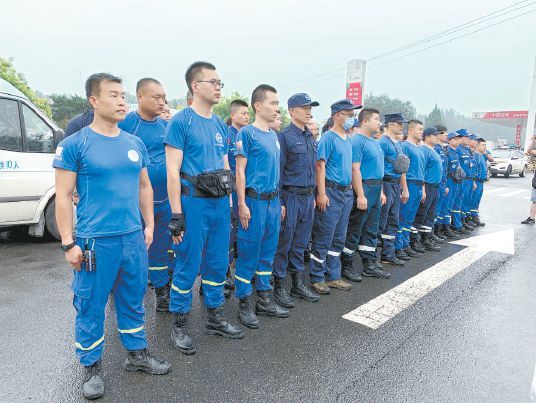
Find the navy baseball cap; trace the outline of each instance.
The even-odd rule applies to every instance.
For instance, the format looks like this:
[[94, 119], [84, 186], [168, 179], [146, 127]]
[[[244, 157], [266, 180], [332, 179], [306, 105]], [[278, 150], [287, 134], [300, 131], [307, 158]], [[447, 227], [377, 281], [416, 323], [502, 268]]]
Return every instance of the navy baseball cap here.
[[441, 131], [435, 127], [428, 127], [430, 128], [426, 128], [423, 132], [423, 137], [429, 136], [432, 135], [437, 135], [441, 133]]
[[448, 140], [458, 137], [463, 137], [462, 135], [457, 132], [452, 132], [448, 134], [447, 138]]
[[386, 124], [390, 122], [407, 123], [410, 121], [401, 113], [393, 113], [391, 114], [385, 114], [384, 117], [384, 124]]
[[470, 140], [478, 141], [479, 138], [480, 137], [474, 134], [470, 134], [469, 139], [470, 137]]
[[314, 107], [319, 106], [319, 103], [315, 101], [312, 101], [309, 95], [304, 93], [298, 93], [293, 95], [289, 98], [287, 102], [288, 108], [300, 107], [305, 106], [310, 106]]
[[331, 115], [333, 115], [338, 112], [345, 110], [353, 110], [362, 108], [362, 105], [354, 105], [351, 100], [347, 99], [343, 99], [336, 102], [331, 105]]
[[462, 137], [470, 137], [470, 133], [465, 129], [460, 129], [456, 131], [457, 134]]

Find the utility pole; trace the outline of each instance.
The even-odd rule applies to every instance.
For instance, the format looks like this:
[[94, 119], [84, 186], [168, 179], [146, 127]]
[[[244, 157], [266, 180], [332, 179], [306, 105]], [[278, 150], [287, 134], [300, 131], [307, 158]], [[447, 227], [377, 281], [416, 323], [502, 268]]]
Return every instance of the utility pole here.
[[535, 129], [536, 107], [536, 56], [535, 58], [534, 67], [532, 81], [531, 92], [530, 97], [528, 114], [524, 146], [526, 151], [530, 145], [532, 141], [532, 135], [535, 134]]

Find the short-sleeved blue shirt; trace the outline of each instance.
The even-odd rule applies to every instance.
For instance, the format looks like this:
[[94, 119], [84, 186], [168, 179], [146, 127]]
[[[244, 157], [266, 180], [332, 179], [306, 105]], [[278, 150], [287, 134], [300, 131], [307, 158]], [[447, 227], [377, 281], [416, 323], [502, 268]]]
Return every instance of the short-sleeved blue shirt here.
[[157, 118], [152, 121], [143, 120], [137, 111], [128, 113], [124, 121], [119, 122], [119, 127], [123, 130], [140, 138], [144, 144], [149, 155], [148, 173], [153, 190], [155, 203], [165, 202], [168, 198], [167, 189], [167, 178], [164, 139], [167, 121]]
[[316, 163], [317, 145], [314, 140], [312, 134], [307, 127], [303, 131], [291, 122], [287, 127], [282, 130], [278, 135], [281, 148], [281, 181], [283, 186], [308, 187], [314, 187], [316, 183], [315, 167]]
[[410, 160], [410, 164], [408, 172], [406, 174], [406, 180], [415, 180], [424, 181], [424, 174], [425, 158], [420, 146], [414, 144], [408, 141], [401, 142], [401, 147], [404, 154], [408, 156]]
[[273, 130], [264, 131], [251, 124], [242, 128], [238, 133], [235, 154], [245, 157], [247, 161], [245, 173], [246, 177], [246, 188], [250, 188], [259, 193], [271, 193], [277, 190], [279, 186], [280, 174], [280, 146], [277, 135]]
[[95, 132], [88, 126], [79, 131], [78, 135], [69, 137], [61, 141], [57, 148], [52, 167], [71, 171], [77, 174], [76, 188], [80, 196], [80, 200], [77, 209], [77, 236], [84, 238], [91, 238], [120, 235], [142, 229], [139, 207], [139, 183], [141, 170], [146, 167], [150, 159], [143, 143], [139, 138], [121, 130], [119, 135], [114, 137], [105, 136]]
[[319, 141], [317, 155], [317, 160], [322, 160], [326, 161], [326, 179], [343, 186], [347, 186], [351, 183], [352, 161], [352, 145], [350, 137], [347, 136], [346, 139], [341, 138], [336, 132], [329, 130], [323, 134]]
[[443, 173], [442, 178], [442, 182], [445, 182], [447, 177], [447, 166], [448, 162], [447, 151], [448, 145], [446, 146], [440, 144], [436, 144], [434, 148], [440, 157], [442, 161], [442, 171]]
[[378, 141], [384, 155], [384, 175], [388, 177], [395, 178], [400, 178], [402, 174], [395, 172], [394, 167], [394, 162], [398, 155], [403, 154], [402, 149], [399, 142], [391, 140], [387, 135], [383, 135]]
[[238, 131], [234, 126], [230, 125], [228, 128], [228, 158], [230, 169], [234, 174], [236, 170], [235, 150], [236, 148], [236, 140], [238, 132]]
[[224, 157], [228, 152], [228, 129], [222, 119], [215, 114], [210, 118], [206, 118], [199, 115], [189, 106], [173, 116], [168, 122], [164, 142], [165, 144], [183, 151], [183, 159], [181, 171], [191, 176], [196, 176], [202, 173], [218, 170], [224, 168]]
[[425, 158], [425, 174], [424, 181], [429, 184], [437, 185], [442, 182], [443, 170], [441, 156], [437, 153], [435, 149], [424, 144], [419, 146], [422, 151]]
[[360, 169], [363, 180], [376, 179], [383, 179], [384, 173], [384, 155], [380, 146], [377, 140], [373, 138], [369, 138], [361, 134], [355, 134], [351, 137], [352, 149], [352, 163], [360, 163]]

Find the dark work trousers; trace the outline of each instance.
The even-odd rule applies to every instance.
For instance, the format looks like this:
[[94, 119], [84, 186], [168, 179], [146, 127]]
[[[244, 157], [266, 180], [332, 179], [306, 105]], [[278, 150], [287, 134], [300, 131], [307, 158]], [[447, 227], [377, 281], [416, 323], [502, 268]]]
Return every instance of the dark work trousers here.
[[426, 198], [424, 202], [425, 203], [421, 203], [417, 212], [414, 222], [413, 227], [417, 229], [420, 234], [431, 234], [433, 229], [434, 222], [436, 215], [436, 209], [438, 197], [439, 184], [432, 184], [426, 183], [425, 186]]
[[381, 258], [391, 259], [395, 257], [395, 249], [394, 245], [399, 224], [399, 215], [401, 200], [400, 184], [391, 182], [383, 182], [383, 190], [386, 197], [386, 204], [381, 207], [381, 211], [379, 225], [379, 233], [381, 234], [382, 242]]

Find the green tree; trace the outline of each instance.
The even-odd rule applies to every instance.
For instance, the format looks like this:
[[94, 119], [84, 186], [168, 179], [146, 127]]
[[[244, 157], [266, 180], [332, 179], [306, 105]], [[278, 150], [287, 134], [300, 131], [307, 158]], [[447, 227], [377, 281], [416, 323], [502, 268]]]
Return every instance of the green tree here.
[[60, 127], [65, 128], [69, 120], [73, 117], [84, 112], [90, 108], [86, 99], [77, 95], [55, 94], [51, 95], [52, 103], [52, 118], [58, 123]]
[[407, 101], [396, 98], [391, 98], [383, 93], [382, 95], [366, 94], [364, 101], [364, 106], [379, 109], [381, 117], [382, 121], [383, 121], [384, 114], [395, 113], [402, 113], [409, 119], [413, 119], [416, 117], [417, 113], [416, 109], [410, 101]]
[[425, 120], [425, 123], [427, 127], [438, 125], [444, 125], [444, 123], [443, 114], [440, 108], [436, 104], [434, 108], [428, 115]]
[[23, 74], [17, 71], [13, 65], [13, 58], [0, 58], [0, 78], [1, 78], [8, 82], [28, 97], [28, 99], [46, 114], [50, 117], [52, 114], [51, 107], [47, 100], [48, 99], [40, 98], [36, 95], [35, 91], [30, 88]]

